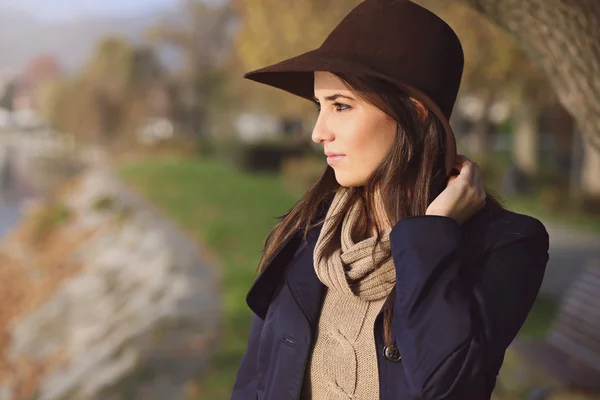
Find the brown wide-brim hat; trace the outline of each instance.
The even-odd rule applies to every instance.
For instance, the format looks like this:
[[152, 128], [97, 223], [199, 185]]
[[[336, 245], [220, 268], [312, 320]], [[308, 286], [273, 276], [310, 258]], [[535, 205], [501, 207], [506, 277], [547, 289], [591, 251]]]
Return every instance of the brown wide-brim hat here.
[[365, 0], [351, 11], [329, 35], [320, 47], [269, 66], [245, 73], [244, 78], [278, 88], [314, 102], [314, 71], [323, 71], [365, 75], [380, 78], [398, 87], [422, 103], [440, 119], [446, 135], [446, 175], [450, 174], [456, 158], [456, 141], [449, 121], [461, 82], [464, 62], [463, 50], [457, 35], [442, 19], [428, 10], [408, 0]]

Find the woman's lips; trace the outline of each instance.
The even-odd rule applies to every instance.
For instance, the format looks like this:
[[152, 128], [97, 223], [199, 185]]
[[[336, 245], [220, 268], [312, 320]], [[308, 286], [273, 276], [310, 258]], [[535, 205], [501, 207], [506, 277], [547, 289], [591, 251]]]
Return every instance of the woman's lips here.
[[327, 157], [327, 162], [329, 165], [337, 163], [341, 161], [345, 156], [346, 155], [333, 155]]

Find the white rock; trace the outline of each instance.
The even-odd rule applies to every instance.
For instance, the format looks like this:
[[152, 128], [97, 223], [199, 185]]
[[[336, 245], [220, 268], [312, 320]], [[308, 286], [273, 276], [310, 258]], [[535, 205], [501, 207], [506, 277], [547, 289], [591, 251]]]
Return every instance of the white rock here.
[[[39, 400], [78, 399], [183, 399], [183, 383], [197, 376], [210, 354], [194, 350], [192, 342], [202, 337], [214, 338], [220, 313], [217, 271], [203, 262], [200, 253], [191, 240], [183, 235], [172, 222], [166, 220], [144, 201], [131, 193], [106, 171], [91, 171], [85, 176], [79, 189], [65, 200], [75, 216], [67, 228], [73, 232], [97, 229], [97, 233], [71, 255], [70, 261], [82, 265], [81, 271], [63, 283], [47, 302], [30, 314], [17, 319], [11, 329], [13, 339], [8, 350], [12, 360], [27, 357], [43, 360], [59, 348], [67, 354], [67, 362], [52, 369], [40, 378]], [[115, 207], [128, 207], [133, 211], [120, 227], [115, 222], [115, 210], [93, 211], [91, 204], [104, 195], [116, 198]], [[0, 400], [12, 398], [6, 396], [0, 386]], [[161, 397], [148, 397], [150, 393], [161, 393]]]

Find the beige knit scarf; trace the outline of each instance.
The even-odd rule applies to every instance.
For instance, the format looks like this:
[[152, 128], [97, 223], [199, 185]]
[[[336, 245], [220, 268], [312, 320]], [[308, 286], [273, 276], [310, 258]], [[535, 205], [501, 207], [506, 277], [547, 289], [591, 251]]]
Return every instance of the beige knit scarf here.
[[[390, 228], [381, 233], [381, 241], [373, 257], [372, 253], [375, 243], [375, 237], [367, 237], [367, 220], [361, 200], [353, 203], [344, 215], [339, 214], [351, 199], [354, 188], [339, 187], [327, 214], [314, 250], [314, 265], [317, 276], [327, 288], [309, 365], [308, 376], [304, 379], [303, 398], [336, 400], [349, 399], [379, 399], [379, 387], [377, 367], [377, 352], [374, 341], [374, 321], [395, 283], [395, 269], [390, 253], [389, 238]], [[325, 255], [324, 250], [331, 240], [336, 240], [337, 246], [331, 255]], [[379, 268], [374, 268], [378, 260], [385, 260]]]
[[[390, 284], [395, 283], [395, 270], [390, 256], [389, 237], [391, 227], [381, 233], [381, 242], [374, 254], [375, 258], [371, 257], [371, 253], [375, 244], [375, 237], [364, 238], [367, 234], [367, 219], [362, 202], [354, 202], [343, 216], [341, 227], [341, 247], [337, 248], [331, 255], [325, 257], [324, 252], [325, 248], [335, 237], [339, 223], [340, 213], [350, 200], [354, 188], [341, 187], [337, 190], [327, 214], [314, 250], [314, 264], [317, 275], [322, 282], [331, 289], [337, 290], [350, 296], [357, 296], [366, 301], [376, 300], [387, 296], [391, 290]], [[375, 262], [380, 261], [382, 257], [388, 260], [379, 269], [374, 269]]]

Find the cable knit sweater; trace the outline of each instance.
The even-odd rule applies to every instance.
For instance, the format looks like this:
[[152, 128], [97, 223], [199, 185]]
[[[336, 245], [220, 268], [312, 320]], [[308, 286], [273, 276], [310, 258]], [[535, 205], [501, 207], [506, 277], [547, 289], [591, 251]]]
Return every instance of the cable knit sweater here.
[[[357, 202], [352, 205], [347, 213], [341, 216], [340, 211], [349, 201], [353, 188], [339, 187], [327, 214], [314, 250], [314, 263], [316, 274], [326, 286], [325, 296], [304, 382], [302, 390], [302, 398], [316, 400], [379, 399], [379, 388], [377, 358], [374, 336], [374, 321], [395, 283], [395, 269], [390, 255], [389, 238], [390, 229], [384, 231], [374, 259], [371, 253], [375, 243], [375, 237], [365, 238], [367, 233], [367, 222], [362, 203]], [[336, 240], [335, 251], [329, 255], [324, 254], [325, 246], [332, 240]], [[386, 261], [375, 270], [375, 261], [382, 259]]]

